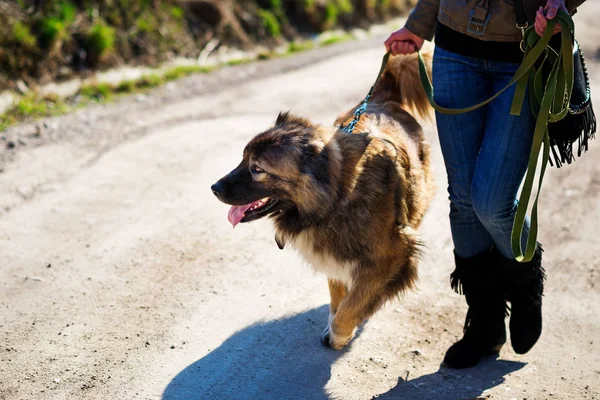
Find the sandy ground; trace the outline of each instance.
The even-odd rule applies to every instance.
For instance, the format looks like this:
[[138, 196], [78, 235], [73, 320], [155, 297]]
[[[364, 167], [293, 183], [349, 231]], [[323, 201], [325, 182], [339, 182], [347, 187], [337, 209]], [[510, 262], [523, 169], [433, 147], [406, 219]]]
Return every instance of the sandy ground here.
[[[600, 270], [598, 225], [600, 221], [598, 143], [574, 166], [550, 171], [541, 202], [541, 241], [546, 245], [545, 262], [548, 278], [544, 308], [545, 328], [539, 344], [526, 356], [517, 356], [507, 344], [498, 359], [488, 359], [476, 368], [460, 371], [440, 369], [439, 364], [447, 347], [460, 337], [466, 307], [463, 299], [450, 290], [447, 277], [453, 268], [444, 172], [434, 125], [426, 126], [434, 151], [438, 192], [420, 232], [427, 247], [421, 263], [419, 289], [386, 306], [360, 329], [358, 336], [347, 349], [338, 352], [322, 347], [318, 337], [327, 320], [328, 292], [325, 277], [312, 273], [292, 250], [279, 251], [268, 223], [262, 221], [232, 229], [226, 221], [227, 207], [213, 198], [208, 186], [238, 162], [245, 142], [270, 125], [280, 110], [290, 109], [325, 124], [364, 96], [379, 67], [382, 48], [368, 42], [352, 52], [353, 43], [260, 65], [236, 67], [211, 77], [223, 80], [224, 90], [194, 90], [210, 77], [191, 77], [171, 87], [153, 92], [147, 99], [131, 98], [112, 106], [98, 107], [46, 122], [41, 136], [33, 124], [7, 131], [4, 140], [35, 139], [4, 156], [0, 182], [0, 255], [0, 399], [476, 399], [600, 399]], [[599, 30], [592, 24], [600, 14], [600, 6], [589, 4], [580, 12], [589, 34], [579, 37], [587, 51], [594, 86], [600, 90], [600, 63], [594, 60]]]

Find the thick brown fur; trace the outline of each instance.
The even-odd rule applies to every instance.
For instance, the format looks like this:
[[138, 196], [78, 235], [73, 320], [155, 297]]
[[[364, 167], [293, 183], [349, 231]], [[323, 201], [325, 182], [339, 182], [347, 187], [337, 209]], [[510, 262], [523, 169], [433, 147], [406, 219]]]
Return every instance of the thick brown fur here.
[[[250, 220], [269, 215], [273, 221], [279, 246], [292, 245], [314, 268], [327, 274], [331, 297], [330, 320], [322, 338], [328, 344], [337, 349], [341, 348], [353, 337], [356, 327], [389, 300], [413, 286], [417, 277], [417, 265], [420, 244], [416, 233], [433, 193], [433, 180], [430, 168], [430, 150], [416, 117], [423, 118], [432, 112], [419, 82], [416, 55], [392, 57], [374, 92], [368, 109], [351, 135], [337, 129], [316, 125], [305, 119], [285, 113], [279, 115], [274, 127], [256, 136], [246, 147], [241, 164], [213, 186], [213, 190], [222, 202], [235, 205], [248, 204], [264, 197], [269, 199], [269, 209], [250, 214], [245, 219]], [[337, 119], [336, 127], [351, 120], [354, 108]], [[431, 51], [423, 54], [431, 66]]]

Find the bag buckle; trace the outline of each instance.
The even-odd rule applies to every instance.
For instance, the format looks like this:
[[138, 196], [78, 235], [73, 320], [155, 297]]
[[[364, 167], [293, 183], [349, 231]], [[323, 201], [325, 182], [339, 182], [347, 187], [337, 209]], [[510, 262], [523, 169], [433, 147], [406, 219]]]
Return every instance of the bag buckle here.
[[474, 7], [476, 8], [470, 11], [470, 15], [467, 28], [467, 32], [475, 35], [482, 36], [484, 35], [487, 25], [491, 18], [491, 14], [487, 8], [479, 6]]

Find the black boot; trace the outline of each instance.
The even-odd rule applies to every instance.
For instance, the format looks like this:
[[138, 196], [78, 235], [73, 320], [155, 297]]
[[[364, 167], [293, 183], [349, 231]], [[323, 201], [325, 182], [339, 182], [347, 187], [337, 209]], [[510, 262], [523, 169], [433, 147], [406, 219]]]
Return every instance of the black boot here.
[[507, 284], [507, 291], [506, 298], [511, 304], [511, 313], [509, 326], [512, 346], [515, 352], [519, 354], [526, 354], [535, 344], [542, 333], [542, 299], [545, 276], [545, 272], [541, 264], [543, 251], [539, 242], [535, 254], [531, 261], [523, 263], [507, 259], [505, 268]]
[[456, 269], [451, 275], [451, 287], [460, 294], [464, 293], [467, 303], [469, 307], [466, 318], [463, 338], [450, 347], [447, 351], [442, 365], [449, 368], [467, 368], [476, 365], [483, 356], [490, 354], [498, 354], [501, 348], [506, 341], [505, 319], [506, 315], [506, 305], [502, 269], [495, 249], [476, 256], [465, 259], [455, 255]]

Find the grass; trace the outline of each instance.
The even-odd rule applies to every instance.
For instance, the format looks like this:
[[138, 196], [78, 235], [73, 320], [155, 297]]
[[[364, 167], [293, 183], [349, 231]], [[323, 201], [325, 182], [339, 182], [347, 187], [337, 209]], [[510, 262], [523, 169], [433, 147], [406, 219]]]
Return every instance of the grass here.
[[94, 101], [98, 102], [102, 102], [107, 101], [111, 99], [116, 88], [112, 85], [107, 83], [101, 83], [97, 84], [90, 84], [83, 86], [80, 90], [79, 95], [85, 99]]
[[189, 75], [196, 73], [206, 73], [210, 72], [213, 68], [204, 66], [190, 65], [186, 66], [181, 66], [175, 67], [167, 71], [162, 77], [167, 81], [171, 81], [176, 80]]
[[[107, 83], [94, 83], [84, 85], [73, 99], [66, 101], [55, 96], [41, 97], [33, 92], [23, 97], [8, 111], [0, 117], [0, 132], [15, 124], [23, 121], [64, 114], [92, 103], [104, 103], [112, 101], [116, 96], [145, 91], [171, 81], [179, 79], [192, 74], [211, 72], [215, 67], [192, 65], [185, 65], [171, 68], [160, 74], [147, 74], [136, 80], [127, 80], [115, 85]], [[280, 55], [283, 56], [309, 50], [319, 45], [326, 46], [352, 39], [352, 35], [338, 35], [326, 38], [317, 43], [313, 41], [294, 41], [289, 43], [285, 53]], [[228, 61], [224, 64], [230, 66], [245, 64], [255, 60], [250, 58], [241, 58]], [[257, 55], [256, 60], [262, 60], [270, 59], [279, 56], [273, 52], [263, 52]], [[95, 28], [99, 29], [97, 33], [100, 41], [105, 41], [107, 32], [103, 32], [103, 28]], [[114, 43], [108, 38], [108, 42], [100, 46], [103, 48], [110, 48]], [[25, 33], [18, 38], [22, 41], [30, 41]]]
[[293, 41], [291, 42], [290, 42], [287, 49], [287, 53], [291, 54], [313, 49], [315, 46], [314, 42], [310, 41], [296, 42], [298, 41]]
[[148, 89], [153, 88], [159, 86], [165, 82], [164, 78], [160, 75], [156, 74], [153, 74], [149, 75], [144, 75], [137, 83], [137, 87], [141, 89]]
[[253, 59], [249, 58], [240, 58], [238, 59], [234, 59], [230, 60], [225, 63], [228, 66], [233, 66], [246, 64], [251, 62], [254, 61]]
[[115, 41], [115, 29], [102, 22], [98, 22], [89, 30], [87, 37], [87, 44], [88, 50], [92, 52], [97, 58], [101, 58], [106, 54], [113, 50]]
[[22, 46], [27, 49], [31, 49], [36, 47], [37, 43], [37, 39], [31, 32], [29, 26], [26, 25], [19, 21], [16, 21], [12, 26], [11, 32], [14, 41]]
[[0, 116], [0, 132], [13, 124], [26, 119], [36, 119], [49, 116], [61, 115], [71, 110], [70, 106], [62, 100], [55, 97], [48, 97], [44, 98], [32, 93], [31, 93], [21, 98], [8, 112]]
[[266, 10], [261, 9], [258, 11], [258, 15], [261, 21], [262, 26], [264, 27], [267, 34], [271, 37], [277, 38], [281, 36], [281, 26], [277, 18], [273, 12]]
[[338, 36], [331, 36], [320, 41], [321, 46], [327, 46], [351, 40], [354, 38], [350, 35], [340, 35]]

